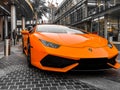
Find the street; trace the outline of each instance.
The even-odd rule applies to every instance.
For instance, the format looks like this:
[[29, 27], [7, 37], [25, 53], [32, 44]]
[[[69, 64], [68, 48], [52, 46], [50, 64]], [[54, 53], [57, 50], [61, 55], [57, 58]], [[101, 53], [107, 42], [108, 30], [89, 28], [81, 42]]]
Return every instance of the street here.
[[[35, 67], [29, 68], [27, 65], [26, 55], [22, 54], [22, 50], [19, 45], [17, 45], [11, 48], [14, 50], [10, 56], [1, 58], [0, 61], [0, 90], [120, 90], [120, 70], [110, 69], [102, 71], [70, 71], [66, 73], [59, 73], [53, 72], [43, 71]], [[120, 56], [118, 56], [118, 59], [120, 59]]]

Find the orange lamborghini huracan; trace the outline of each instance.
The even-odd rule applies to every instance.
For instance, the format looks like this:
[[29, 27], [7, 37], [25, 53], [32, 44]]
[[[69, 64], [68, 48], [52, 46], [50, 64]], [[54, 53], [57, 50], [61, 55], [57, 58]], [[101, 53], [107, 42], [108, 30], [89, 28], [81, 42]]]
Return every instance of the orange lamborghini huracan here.
[[118, 50], [115, 47], [115, 46], [105, 39], [97, 35], [88, 33], [83, 31], [83, 30], [72, 27], [57, 25], [38, 25], [34, 27], [35, 28], [30, 27], [26, 30], [24, 30], [22, 31], [23, 43], [23, 52], [26, 54], [28, 63], [29, 66], [33, 66], [31, 65], [38, 67], [39, 69], [51, 71], [62, 72], [67, 72], [67, 71], [75, 69], [76, 70], [95, 70], [112, 68], [116, 68], [116, 69], [120, 68], [120, 64], [117, 62], [116, 58], [118, 54]]

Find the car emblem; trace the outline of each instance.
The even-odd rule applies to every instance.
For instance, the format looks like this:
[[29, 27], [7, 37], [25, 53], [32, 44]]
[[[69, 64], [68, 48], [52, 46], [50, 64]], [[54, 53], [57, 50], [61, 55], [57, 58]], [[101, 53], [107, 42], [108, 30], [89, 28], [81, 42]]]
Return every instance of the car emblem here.
[[91, 52], [92, 52], [92, 48], [87, 49]]

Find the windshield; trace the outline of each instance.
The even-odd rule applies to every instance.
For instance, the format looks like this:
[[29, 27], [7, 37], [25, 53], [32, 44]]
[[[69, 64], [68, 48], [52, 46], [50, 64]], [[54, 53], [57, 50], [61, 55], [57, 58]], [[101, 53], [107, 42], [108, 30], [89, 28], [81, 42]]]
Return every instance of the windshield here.
[[80, 34], [84, 34], [87, 32], [85, 32], [81, 29], [76, 28], [72, 27], [63, 26], [59, 25], [38, 25], [37, 28], [37, 32], [42, 32], [55, 33], [71, 33]]

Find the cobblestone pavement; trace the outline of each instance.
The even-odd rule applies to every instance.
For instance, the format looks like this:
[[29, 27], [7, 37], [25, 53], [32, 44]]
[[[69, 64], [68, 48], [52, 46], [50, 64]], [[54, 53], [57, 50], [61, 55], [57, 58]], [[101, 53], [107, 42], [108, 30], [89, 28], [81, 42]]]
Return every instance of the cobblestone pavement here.
[[39, 69], [34, 67], [30, 68], [27, 65], [26, 56], [23, 54], [22, 53], [21, 46], [17, 45], [11, 48], [13, 50], [10, 56], [1, 58], [0, 61], [0, 90], [120, 90], [120, 70], [108, 69], [110, 70], [100, 71], [71, 71], [67, 73], [57, 73], [53, 72], [43, 71]]
[[6, 57], [1, 59], [0, 62], [0, 68], [2, 71], [1, 75], [0, 76], [0, 89], [8, 90], [6, 89], [15, 90], [68, 90], [66, 89], [71, 90], [100, 90], [100, 89], [96, 87], [89, 84], [83, 82], [78, 79], [76, 79], [69, 77], [69, 74], [57, 73], [52, 72], [42, 71], [34, 67], [32, 68], [28, 68], [27, 66], [26, 57], [23, 55], [18, 54], [14, 54], [10, 56], [6, 58]]

